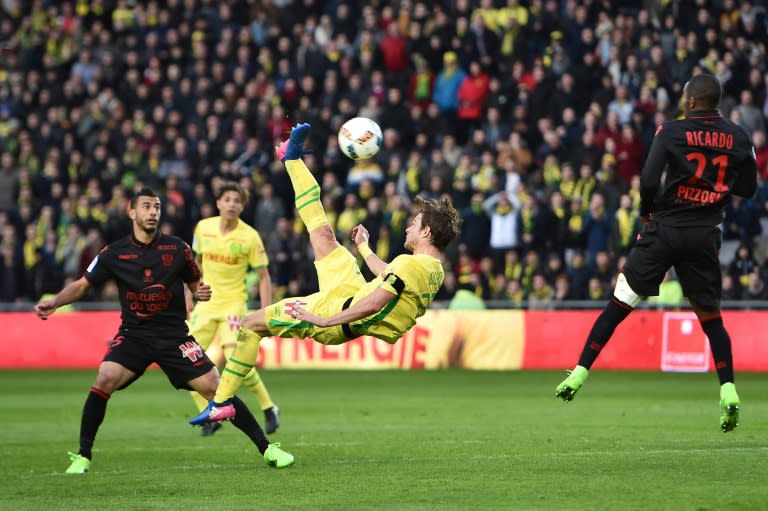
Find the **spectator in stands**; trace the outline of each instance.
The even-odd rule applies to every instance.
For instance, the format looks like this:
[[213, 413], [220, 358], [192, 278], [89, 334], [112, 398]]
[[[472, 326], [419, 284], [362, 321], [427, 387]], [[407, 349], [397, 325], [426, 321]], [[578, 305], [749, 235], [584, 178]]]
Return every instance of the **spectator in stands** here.
[[742, 299], [756, 301], [760, 301], [768, 299], [768, 288], [763, 277], [758, 269], [754, 269], [748, 276], [748, 283], [742, 293]]
[[659, 287], [659, 294], [656, 296], [649, 297], [648, 302], [656, 305], [661, 308], [678, 308], [683, 304], [684, 298], [682, 287], [678, 281], [672, 277], [671, 271], [668, 271]]
[[[450, 169], [438, 188], [468, 206], [474, 193], [490, 196], [504, 187], [524, 202], [529, 194], [548, 210], [557, 189], [573, 213], [567, 215], [570, 232], [565, 261], [569, 271], [573, 252], [585, 250], [584, 221], [570, 197], [577, 195], [586, 210], [595, 191], [603, 194], [606, 213], [613, 220], [621, 195], [628, 191], [636, 211], [638, 192], [631, 177], [658, 124], [679, 114], [673, 102], [693, 67], [716, 73], [724, 84], [723, 108], [753, 133], [761, 173], [765, 148], [766, 94], [762, 52], [767, 30], [758, 9], [729, 3], [704, 10], [678, 1], [635, 13], [626, 4], [605, 2], [587, 6], [577, 2], [558, 12], [557, 2], [535, 2], [534, 10], [511, 0], [502, 7], [489, 0], [466, 0], [446, 8], [440, 3], [369, 4], [356, 11], [344, 2], [324, 12], [314, 6], [288, 18], [289, 8], [263, 9], [239, 0], [224, 0], [214, 9], [193, 1], [182, 12], [162, 3], [138, 0], [129, 5], [62, 2], [22, 3], [20, 12], [3, 18], [4, 64], [0, 81], [0, 207], [18, 229], [37, 221], [45, 204], [54, 205], [55, 234], [42, 236], [46, 245], [65, 245], [67, 226], [73, 221], [97, 227], [107, 242], [123, 231], [120, 195], [129, 194], [139, 183], [164, 188], [160, 175], [177, 174], [186, 200], [172, 228], [185, 233], [205, 214], [211, 215], [213, 186], [222, 179], [244, 179], [254, 191], [271, 186], [274, 192], [265, 203], [282, 204], [285, 215], [293, 216], [286, 177], [274, 169], [272, 147], [294, 121], [312, 121], [317, 174], [332, 173], [341, 189], [348, 187], [351, 164], [340, 154], [335, 138], [340, 121], [357, 114], [377, 119], [385, 130], [385, 145], [375, 159], [384, 174], [374, 196], [394, 180], [405, 199], [427, 188], [441, 163], [431, 155], [439, 147]], [[488, 90], [471, 133], [455, 130], [461, 82], [474, 61], [488, 74]], [[726, 236], [745, 241], [758, 233], [755, 217], [767, 214], [768, 190], [754, 198], [752, 214], [733, 207], [725, 224]], [[12, 301], [22, 294], [22, 274], [18, 283]], [[360, 196], [361, 208], [371, 199]], [[710, 22], [699, 16], [710, 11]]]

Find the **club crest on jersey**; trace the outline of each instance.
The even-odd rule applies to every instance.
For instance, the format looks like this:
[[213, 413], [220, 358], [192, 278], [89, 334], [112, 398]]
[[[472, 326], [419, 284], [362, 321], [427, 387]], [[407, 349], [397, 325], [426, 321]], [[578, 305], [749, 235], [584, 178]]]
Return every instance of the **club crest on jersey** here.
[[197, 343], [190, 341], [188, 341], [183, 344], [179, 345], [183, 358], [187, 358], [194, 363], [199, 359], [203, 359], [203, 352], [201, 347]]
[[296, 301], [285, 303], [284, 314], [289, 316], [294, 317], [295, 309], [297, 308], [301, 308], [308, 303], [298, 300], [294, 300]]
[[153, 282], [152, 271], [150, 268], [145, 268], [144, 271], [144, 282]]
[[227, 318], [227, 322], [229, 330], [232, 331], [239, 330], [241, 326], [241, 323], [239, 317], [235, 315], [228, 315]]
[[172, 265], [174, 258], [175, 257], [171, 254], [166, 253], [161, 256], [161, 258], [162, 262], [165, 267], [169, 267]]

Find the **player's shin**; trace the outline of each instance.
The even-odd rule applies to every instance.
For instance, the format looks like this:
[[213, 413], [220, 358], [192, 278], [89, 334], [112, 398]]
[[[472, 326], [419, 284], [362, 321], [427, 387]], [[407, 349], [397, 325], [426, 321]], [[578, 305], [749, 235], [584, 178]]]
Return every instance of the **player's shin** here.
[[710, 317], [699, 320], [704, 332], [709, 340], [710, 346], [716, 369], [721, 385], [727, 383], [734, 382], [734, 374], [731, 343], [731, 340], [723, 324], [722, 318], [719, 313]]
[[629, 314], [633, 309], [613, 296], [612, 298], [594, 324], [586, 341], [578, 364], [589, 370], [599, 354], [609, 340], [618, 324], [622, 322]]
[[254, 443], [258, 448], [260, 453], [264, 454], [269, 445], [269, 443], [262, 429], [253, 415], [244, 403], [236, 396], [232, 398], [232, 403], [235, 408], [236, 413], [232, 421], [233, 425], [245, 433]]
[[253, 367], [257, 359], [259, 350], [259, 345], [261, 338], [258, 334], [244, 327], [240, 329], [235, 349], [232, 355], [228, 360], [222, 372], [221, 379], [214, 398], [214, 402], [218, 403], [222, 403], [232, 398], [240, 387], [245, 377]]
[[295, 202], [297, 210], [308, 231], [309, 232], [326, 225], [330, 225], [321, 203], [321, 190], [316, 180], [305, 164], [301, 159], [285, 161], [285, 166], [287, 170], [293, 186], [295, 194]]

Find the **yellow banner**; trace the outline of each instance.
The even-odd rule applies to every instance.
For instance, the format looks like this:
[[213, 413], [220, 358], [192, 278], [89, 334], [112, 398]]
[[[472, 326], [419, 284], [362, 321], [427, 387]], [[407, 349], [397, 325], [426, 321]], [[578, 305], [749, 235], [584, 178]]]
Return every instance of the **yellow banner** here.
[[524, 313], [520, 311], [459, 311], [433, 310], [427, 312], [398, 342], [392, 345], [369, 336], [364, 336], [336, 346], [328, 346], [317, 343], [310, 339], [264, 338], [260, 347], [259, 367], [271, 368], [310, 369], [415, 369], [460, 368], [499, 370], [521, 369], [524, 341]]

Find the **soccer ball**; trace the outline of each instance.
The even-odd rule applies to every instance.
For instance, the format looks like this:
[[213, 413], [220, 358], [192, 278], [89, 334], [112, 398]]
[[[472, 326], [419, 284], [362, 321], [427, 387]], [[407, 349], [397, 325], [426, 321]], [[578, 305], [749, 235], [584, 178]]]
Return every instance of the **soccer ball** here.
[[338, 140], [341, 151], [348, 157], [353, 160], [367, 159], [372, 157], [378, 152], [382, 145], [383, 141], [383, 137], [381, 129], [378, 124], [369, 118], [361, 117], [355, 117], [345, 122], [341, 127], [338, 133]]

